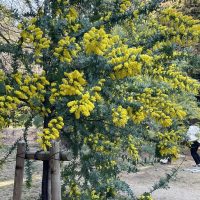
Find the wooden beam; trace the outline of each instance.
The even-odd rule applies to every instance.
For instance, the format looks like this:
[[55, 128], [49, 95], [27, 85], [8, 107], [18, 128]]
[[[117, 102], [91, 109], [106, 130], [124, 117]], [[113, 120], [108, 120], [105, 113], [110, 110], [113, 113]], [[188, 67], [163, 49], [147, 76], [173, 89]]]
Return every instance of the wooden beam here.
[[61, 188], [60, 171], [60, 156], [59, 151], [60, 153], [60, 147], [59, 142], [53, 141], [52, 143], [52, 147], [50, 149], [50, 163], [51, 181], [51, 200], [61, 200]]
[[[45, 161], [50, 159], [50, 152], [48, 151], [44, 152], [46, 151], [40, 151], [36, 152], [28, 151], [27, 153], [26, 151], [25, 158], [25, 159], [32, 160], [40, 160]], [[71, 161], [73, 159], [72, 154], [73, 153], [67, 152], [63, 152], [59, 154], [59, 160], [62, 161]]]
[[23, 142], [19, 142], [17, 148], [16, 163], [15, 174], [14, 185], [13, 196], [13, 200], [21, 200], [22, 193], [23, 179], [24, 172], [25, 152], [25, 143]]

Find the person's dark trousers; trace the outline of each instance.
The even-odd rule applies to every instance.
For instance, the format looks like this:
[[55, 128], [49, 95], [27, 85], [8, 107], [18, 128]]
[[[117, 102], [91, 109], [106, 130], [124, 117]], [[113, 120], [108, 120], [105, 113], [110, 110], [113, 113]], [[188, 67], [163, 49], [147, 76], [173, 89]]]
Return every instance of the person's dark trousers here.
[[197, 154], [198, 148], [200, 145], [200, 143], [196, 141], [194, 141], [191, 146], [190, 151], [191, 149], [191, 154], [196, 164], [200, 164], [200, 157], [198, 153]]

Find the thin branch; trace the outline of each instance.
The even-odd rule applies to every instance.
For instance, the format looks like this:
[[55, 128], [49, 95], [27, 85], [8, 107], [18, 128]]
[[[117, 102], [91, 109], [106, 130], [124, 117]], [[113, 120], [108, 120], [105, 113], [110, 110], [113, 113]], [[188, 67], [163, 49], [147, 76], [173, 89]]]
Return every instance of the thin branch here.
[[0, 37], [2, 37], [6, 42], [10, 44], [10, 42], [0, 31]]

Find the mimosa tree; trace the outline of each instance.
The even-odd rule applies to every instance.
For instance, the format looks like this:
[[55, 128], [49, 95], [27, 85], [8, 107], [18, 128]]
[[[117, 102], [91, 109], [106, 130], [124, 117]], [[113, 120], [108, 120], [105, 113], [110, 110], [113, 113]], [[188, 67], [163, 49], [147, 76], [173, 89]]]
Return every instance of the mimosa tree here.
[[[156, 143], [161, 155], [177, 157], [179, 150], [178, 145], [185, 133], [179, 127], [187, 117], [199, 117], [194, 111], [197, 107], [195, 96], [198, 92], [199, 82], [189, 77], [184, 70], [193, 46], [199, 41], [200, 33], [200, 22], [171, 8], [161, 8], [161, 0], [142, 1], [120, 0], [76, 1], [60, 0], [44, 0], [41, 5], [36, 1], [26, 1], [31, 12], [14, 15], [21, 33], [17, 43], [0, 43], [1, 52], [9, 54], [13, 60], [9, 71], [0, 71], [0, 128], [10, 125], [10, 116], [17, 111], [23, 113], [24, 108], [29, 111], [31, 117], [40, 116], [43, 120], [43, 130], [39, 132], [37, 141], [43, 150], [47, 150], [51, 145], [52, 140], [61, 140], [66, 141], [74, 156], [74, 161], [69, 164], [64, 171], [65, 178], [63, 187], [64, 193], [63, 199], [117, 199], [119, 194], [126, 197], [135, 198], [128, 185], [119, 179], [118, 174], [123, 171], [132, 171], [139, 158], [139, 152], [143, 144]], [[48, 171], [48, 163], [44, 163], [44, 169]], [[140, 199], [152, 199], [147, 196]], [[43, 194], [43, 199], [49, 198]]]

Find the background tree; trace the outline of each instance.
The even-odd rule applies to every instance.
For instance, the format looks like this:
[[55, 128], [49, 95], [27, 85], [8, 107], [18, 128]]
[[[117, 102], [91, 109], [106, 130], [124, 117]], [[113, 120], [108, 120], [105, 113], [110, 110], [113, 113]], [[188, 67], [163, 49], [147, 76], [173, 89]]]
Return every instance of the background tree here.
[[[169, 6], [171, 6], [185, 14], [192, 16], [195, 19], [200, 19], [200, 2], [197, 0], [182, 0], [178, 1], [167, 1], [162, 5], [166, 7]], [[189, 57], [188, 58], [188, 62], [185, 69], [190, 76], [198, 80], [200, 80], [200, 70], [199, 68], [200, 58], [199, 54], [200, 46], [199, 42], [197, 42], [192, 50]], [[197, 98], [199, 102], [200, 97], [199, 94], [197, 97]]]
[[[184, 136], [184, 121], [188, 118], [200, 118], [195, 96], [198, 92], [200, 82], [189, 77], [185, 71], [192, 48], [199, 40], [200, 32], [200, 22], [171, 8], [164, 9], [161, 5], [162, 0], [140, 1], [120, 0], [78, 1], [56, 0], [58, 1], [45, 0], [42, 4], [37, 1], [26, 1], [28, 11], [19, 13], [15, 10], [13, 17], [20, 32], [20, 36], [17, 42], [0, 43], [1, 52], [10, 53], [12, 60], [10, 71], [1, 70], [0, 79], [1, 90], [0, 103], [0, 128], [10, 125], [10, 117], [16, 111], [23, 113], [25, 108], [31, 114], [25, 125], [31, 125], [31, 119], [38, 115], [42, 120], [44, 126], [38, 136], [38, 142], [43, 150], [47, 150], [51, 145], [51, 140], [60, 140], [67, 141], [67, 147], [73, 151], [74, 159], [64, 170], [63, 199], [118, 199], [120, 194], [126, 198], [136, 199], [133, 193], [125, 183], [119, 179], [118, 174], [123, 171], [134, 171], [142, 145], [156, 145], [161, 156], [168, 156], [177, 157], [179, 150], [179, 144]], [[42, 199], [48, 199], [46, 179], [48, 172], [48, 162], [44, 162]], [[150, 195], [142, 198], [151, 199]]]

